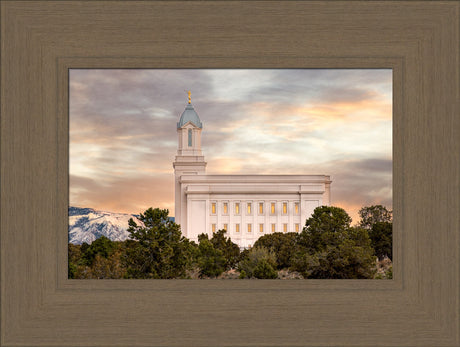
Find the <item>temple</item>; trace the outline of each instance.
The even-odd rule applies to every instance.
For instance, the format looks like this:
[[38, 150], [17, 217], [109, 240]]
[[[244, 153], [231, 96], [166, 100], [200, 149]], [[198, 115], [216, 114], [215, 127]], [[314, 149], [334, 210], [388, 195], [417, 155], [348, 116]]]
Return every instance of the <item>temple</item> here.
[[201, 137], [203, 125], [191, 102], [190, 91], [189, 100], [177, 124], [178, 142], [177, 154], [173, 163], [175, 178], [175, 222], [181, 225], [182, 235], [196, 242], [199, 234], [206, 233], [211, 237], [212, 233], [220, 229], [225, 229], [228, 237], [242, 248], [250, 248], [260, 236], [275, 232], [300, 232], [306, 220], [317, 206], [330, 205], [331, 196], [330, 192], [331, 178], [325, 175], [206, 175], [206, 164], [201, 148]]

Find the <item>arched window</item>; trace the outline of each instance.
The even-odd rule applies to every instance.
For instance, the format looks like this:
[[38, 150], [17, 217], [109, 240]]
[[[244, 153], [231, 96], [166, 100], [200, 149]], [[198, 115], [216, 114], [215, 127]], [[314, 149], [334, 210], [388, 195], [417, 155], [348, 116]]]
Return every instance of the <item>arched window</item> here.
[[188, 146], [191, 147], [192, 145], [192, 129], [189, 129], [188, 132]]

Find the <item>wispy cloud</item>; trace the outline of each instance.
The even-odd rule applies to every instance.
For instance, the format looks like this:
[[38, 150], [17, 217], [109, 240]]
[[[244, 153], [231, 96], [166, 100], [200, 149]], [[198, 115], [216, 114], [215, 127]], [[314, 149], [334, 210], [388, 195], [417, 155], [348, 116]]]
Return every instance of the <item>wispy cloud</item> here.
[[392, 200], [391, 173], [392, 151], [392, 75], [390, 70], [315, 70], [70, 70], [70, 204], [121, 212], [137, 212], [151, 206], [169, 208], [172, 215], [174, 211], [173, 162], [177, 146], [176, 124], [185, 106], [186, 100], [185, 90], [192, 90], [192, 102], [203, 123], [202, 146], [210, 173], [235, 173], [329, 174], [333, 177], [332, 192], [333, 204], [345, 207], [355, 220], [360, 207], [375, 203], [383, 203], [391, 208]]

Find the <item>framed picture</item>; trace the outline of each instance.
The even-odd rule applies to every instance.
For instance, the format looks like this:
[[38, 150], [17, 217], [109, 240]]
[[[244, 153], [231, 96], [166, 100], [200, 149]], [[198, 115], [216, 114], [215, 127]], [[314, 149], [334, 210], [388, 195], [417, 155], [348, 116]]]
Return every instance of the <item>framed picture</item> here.
[[[460, 296], [459, 175], [460, 78], [459, 73], [459, 2], [370, 2], [222, 1], [56, 2], [41, 1], [27, 2], [3, 1], [1, 5], [2, 34], [1, 205], [1, 346], [57, 345], [62, 346], [455, 346], [460, 346], [459, 315]], [[316, 280], [294, 281], [258, 280], [225, 281], [153, 280], [68, 280], [67, 273], [69, 185], [69, 69], [179, 69], [291, 68], [393, 69], [393, 146], [394, 276], [392, 281], [368, 280]]]
[[69, 69], [69, 278], [76, 279], [185, 279], [303, 279], [392, 279], [392, 69]]

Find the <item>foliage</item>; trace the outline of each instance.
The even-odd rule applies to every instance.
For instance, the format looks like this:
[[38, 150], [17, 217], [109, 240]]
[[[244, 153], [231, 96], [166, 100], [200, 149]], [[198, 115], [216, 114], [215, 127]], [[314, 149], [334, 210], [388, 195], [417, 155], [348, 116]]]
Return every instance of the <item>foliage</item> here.
[[360, 209], [359, 214], [361, 219], [358, 225], [368, 230], [370, 230], [374, 224], [379, 223], [392, 223], [392, 211], [387, 210], [385, 206], [379, 205], [374, 205], [370, 206], [367, 206]]
[[96, 278], [119, 279], [126, 277], [126, 269], [123, 263], [122, 258], [125, 251], [125, 243], [117, 242], [112, 253], [106, 258], [98, 254], [96, 255], [95, 260], [91, 269], [91, 274], [92, 278]]
[[262, 246], [263, 247], [253, 247], [246, 253], [244, 258], [238, 263], [238, 269], [240, 272], [240, 277], [243, 278], [243, 273], [246, 278], [277, 278], [276, 265], [276, 257], [275, 253]]
[[223, 254], [223, 251], [215, 247], [206, 234], [202, 234], [198, 236], [199, 240], [198, 253], [198, 265], [200, 269], [200, 277], [216, 277], [223, 273], [226, 267], [227, 261]]
[[240, 270], [239, 280], [240, 279], [244, 279], [248, 277], [245, 271], [244, 270]]
[[386, 278], [388, 279], [392, 279], [393, 277], [393, 270], [392, 265], [388, 270], [386, 274]]
[[387, 210], [387, 208], [381, 205], [372, 205], [360, 209], [359, 214], [361, 218], [359, 225], [368, 231], [372, 246], [375, 250], [375, 254], [380, 260], [387, 256], [391, 259], [392, 257], [392, 211]]
[[139, 219], [143, 225], [138, 225], [130, 218], [128, 231], [131, 239], [126, 242], [126, 252], [124, 259], [127, 269], [126, 278], [155, 278], [159, 279], [176, 278], [182, 278], [186, 276], [186, 270], [192, 265], [193, 252], [193, 246], [189, 240], [181, 236], [180, 226], [171, 221], [168, 217], [169, 210], [155, 209], [150, 208], [144, 212], [140, 214]]
[[386, 222], [378, 222], [373, 224], [371, 229], [368, 232], [371, 243], [375, 251], [375, 255], [381, 260], [386, 256], [390, 259], [392, 259], [392, 223]]
[[68, 277], [71, 278], [124, 278], [126, 270], [121, 261], [121, 257], [124, 252], [124, 243], [104, 240], [97, 242], [97, 240], [90, 245], [85, 243], [82, 245], [77, 245], [69, 244], [69, 270]]
[[315, 209], [313, 214], [306, 222], [304, 229], [297, 237], [297, 246], [292, 259], [292, 270], [299, 271], [305, 278], [372, 278], [375, 272], [374, 267], [375, 262], [373, 255], [374, 251], [370, 244], [370, 240], [364, 228], [354, 228], [350, 226], [351, 219], [347, 213], [341, 208], [330, 206], [322, 206]]
[[350, 228], [351, 218], [342, 208], [331, 206], [322, 206], [315, 209], [311, 217], [307, 219], [306, 224], [302, 231], [297, 238], [297, 244], [306, 249], [315, 252], [324, 250], [328, 246], [337, 246], [345, 236], [347, 230]]
[[272, 264], [266, 259], [261, 259], [257, 264], [254, 270], [254, 277], [260, 279], [275, 279], [279, 276], [276, 270], [276, 266], [274, 269], [273, 264]]
[[235, 267], [240, 258], [240, 253], [239, 246], [231, 241], [231, 238], [225, 238], [226, 230], [222, 229], [214, 233], [210, 241], [216, 250], [220, 250], [225, 259], [225, 270], [229, 270]]
[[68, 278], [71, 279], [76, 278], [77, 266], [78, 263], [81, 257], [81, 249], [80, 251], [81, 246], [68, 243]]
[[82, 259], [84, 264], [88, 266], [92, 266], [94, 261], [95, 261], [96, 255], [100, 255], [101, 257], [106, 258], [112, 253], [115, 247], [114, 242], [104, 236], [102, 236], [93, 242], [92, 241], [91, 245], [86, 246], [86, 242], [82, 246]]
[[254, 247], [264, 247], [270, 250], [275, 253], [276, 257], [277, 267], [280, 270], [284, 268], [288, 268], [292, 265], [291, 262], [292, 255], [296, 245], [296, 241], [297, 233], [292, 232], [288, 233], [275, 232], [275, 233], [265, 235], [261, 237], [254, 243]]
[[224, 229], [214, 233], [210, 239], [205, 233], [198, 236], [198, 245], [181, 235], [180, 226], [168, 219], [168, 210], [154, 209], [150, 208], [140, 215], [141, 224], [137, 225], [131, 218], [129, 222], [130, 239], [123, 242], [114, 242], [105, 237], [101, 237], [90, 244], [75, 245], [69, 244], [68, 253], [68, 278], [157, 278], [218, 277], [226, 270], [237, 269], [240, 273], [240, 278], [280, 278], [279, 271], [297, 273], [298, 277], [311, 278], [392, 278], [392, 267], [383, 272], [376, 265], [375, 254], [380, 260], [392, 257], [392, 232], [391, 211], [380, 205], [376, 205], [360, 209], [361, 222], [358, 227], [351, 227], [351, 218], [343, 209], [332, 206], [322, 206], [315, 209], [311, 217], [307, 220], [301, 233], [274, 233], [262, 236], [255, 243], [253, 248], [240, 252], [239, 247], [228, 238]]

